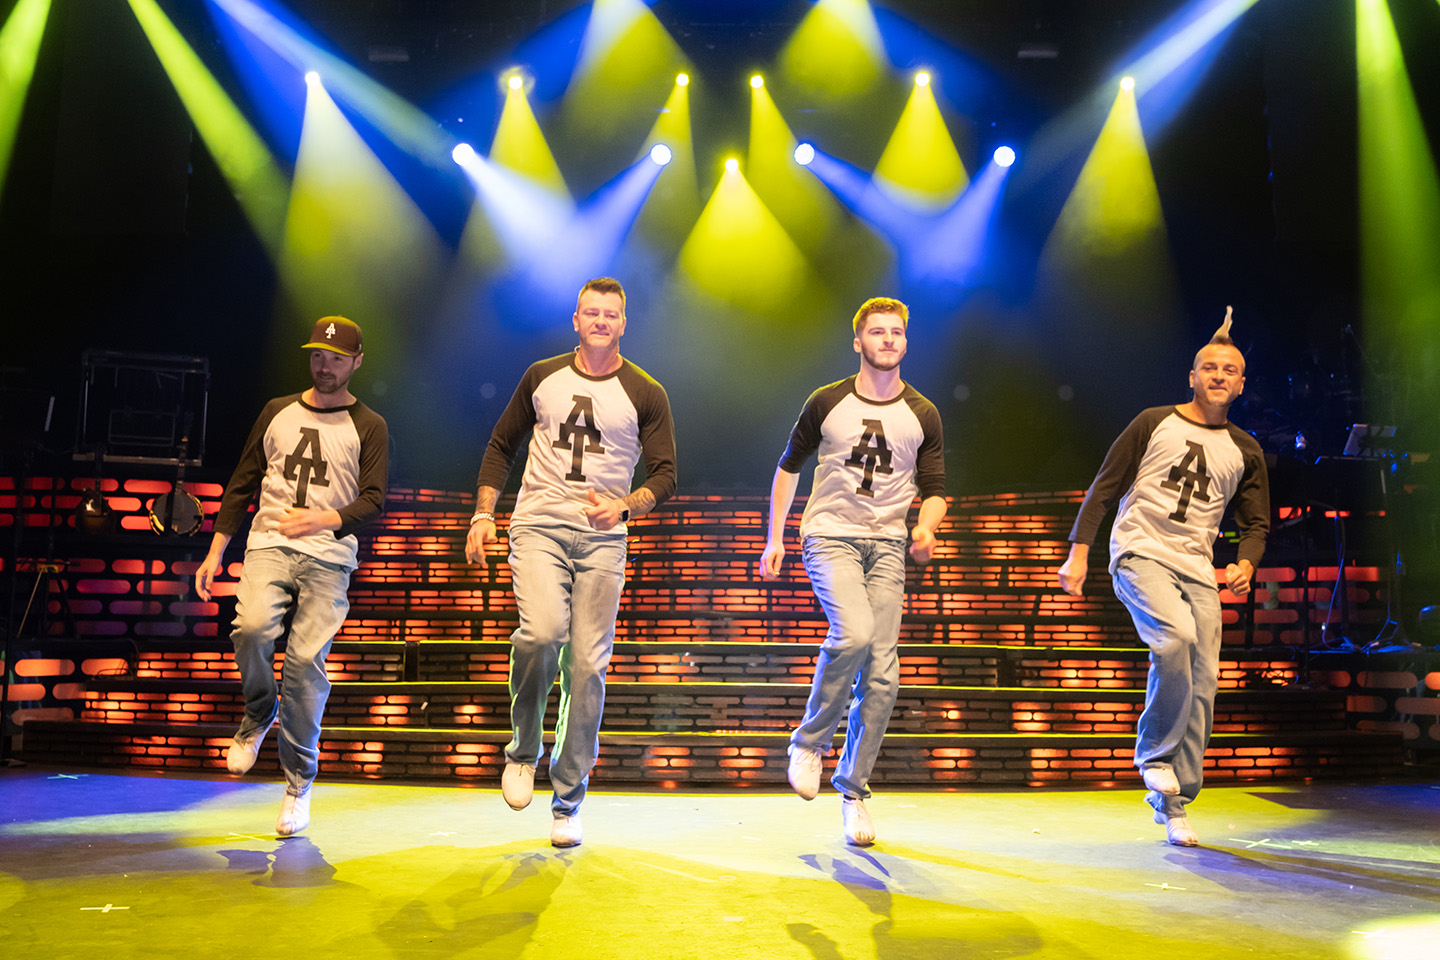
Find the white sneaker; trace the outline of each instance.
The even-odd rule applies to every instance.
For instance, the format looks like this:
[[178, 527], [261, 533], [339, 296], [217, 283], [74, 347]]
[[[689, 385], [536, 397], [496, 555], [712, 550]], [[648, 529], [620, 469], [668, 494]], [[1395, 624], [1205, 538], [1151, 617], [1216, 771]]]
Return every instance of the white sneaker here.
[[1147, 789], [1163, 796], [1179, 796], [1181, 788], [1177, 778], [1171, 768], [1167, 767], [1150, 767], [1142, 770], [1142, 778]]
[[308, 787], [303, 794], [296, 796], [287, 791], [282, 802], [281, 810], [276, 823], [276, 833], [281, 836], [291, 836], [305, 830], [310, 822], [310, 803], [311, 793]]
[[873, 844], [876, 836], [874, 826], [863, 799], [853, 799], [846, 797], [842, 799], [842, 821], [847, 842], [859, 846], [867, 846]]
[[1195, 847], [1199, 845], [1198, 835], [1191, 826], [1186, 816], [1168, 816], [1157, 810], [1154, 815], [1154, 822], [1166, 826], [1167, 841], [1172, 845], [1187, 847]]
[[818, 752], [798, 746], [792, 745], [789, 749], [789, 762], [787, 772], [788, 781], [798, 796], [806, 800], [813, 800], [818, 793], [822, 767], [822, 757]]
[[533, 784], [535, 769], [534, 764], [521, 764], [507, 762], [502, 775], [501, 786], [503, 799], [514, 810], [522, 810], [530, 804], [533, 796]]
[[583, 834], [581, 821], [578, 811], [568, 817], [555, 817], [552, 824], [551, 839], [552, 846], [559, 848], [566, 848], [581, 845]]
[[256, 761], [260, 747], [268, 731], [270, 724], [256, 729], [249, 737], [242, 737], [237, 734], [232, 740], [226, 752], [226, 764], [228, 772], [235, 775], [243, 775], [251, 769]]

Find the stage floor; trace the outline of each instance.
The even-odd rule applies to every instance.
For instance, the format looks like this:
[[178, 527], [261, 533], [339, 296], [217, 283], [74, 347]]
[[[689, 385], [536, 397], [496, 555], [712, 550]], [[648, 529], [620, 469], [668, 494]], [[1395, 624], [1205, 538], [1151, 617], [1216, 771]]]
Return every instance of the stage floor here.
[[33, 767], [0, 771], [0, 947], [8, 958], [394, 958], [722, 958], [815, 960], [1045, 957], [1155, 960], [1245, 956], [1409, 960], [1440, 957], [1440, 781], [1382, 785], [1258, 785], [1209, 789], [1193, 809], [1202, 849], [1168, 847], [1136, 790], [942, 793], [887, 792], [870, 801], [880, 840], [868, 850], [848, 847], [840, 834], [839, 801], [829, 794], [809, 803], [779, 792], [594, 792], [583, 807], [586, 843], [565, 852], [549, 847], [546, 795], [522, 813], [509, 811], [494, 788], [318, 782], [311, 829], [281, 841], [271, 833], [283, 788], [279, 782], [55, 770]]

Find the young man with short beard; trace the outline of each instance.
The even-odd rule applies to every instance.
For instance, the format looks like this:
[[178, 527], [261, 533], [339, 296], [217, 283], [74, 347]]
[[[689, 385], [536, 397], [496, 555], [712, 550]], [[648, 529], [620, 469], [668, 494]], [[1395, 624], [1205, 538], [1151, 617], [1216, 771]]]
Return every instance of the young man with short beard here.
[[768, 538], [759, 563], [762, 578], [777, 579], [785, 557], [784, 529], [805, 460], [818, 451], [818, 461], [800, 527], [804, 566], [828, 621], [802, 723], [790, 736], [788, 778], [797, 794], [808, 801], [818, 794], [822, 763], [846, 706], [850, 702], [844, 745], [831, 782], [842, 797], [842, 821], [847, 842], [864, 846], [875, 842], [875, 828], [864, 801], [871, 796], [869, 781], [899, 690], [898, 640], [903, 601], [907, 515], [918, 491], [922, 503], [910, 536], [910, 556], [921, 564], [930, 561], [935, 545], [935, 531], [946, 513], [943, 429], [934, 404], [900, 378], [899, 367], [907, 348], [908, 307], [897, 299], [873, 298], [862, 304], [852, 320], [853, 350], [861, 356], [858, 374], [816, 390], [805, 404], [772, 481]]
[[[242, 681], [246, 715], [227, 750], [227, 770], [236, 775], [250, 771], [267, 731], [279, 717], [278, 752], [287, 788], [275, 830], [287, 837], [306, 829], [310, 820], [311, 785], [317, 773], [321, 722], [330, 687], [324, 664], [333, 638], [347, 617], [349, 579], [358, 562], [356, 530], [381, 515], [387, 490], [388, 436], [386, 421], [350, 394], [349, 383], [364, 359], [360, 326], [344, 317], [321, 317], [307, 343], [313, 385], [304, 392], [271, 400], [263, 409], [248, 438], [216, 516], [211, 547], [194, 577], [198, 596], [209, 601], [214, 577], [222, 569], [224, 552], [257, 490], [260, 498], [247, 541], [231, 638]], [[274, 681], [274, 649], [287, 611], [293, 608], [279, 690]]]

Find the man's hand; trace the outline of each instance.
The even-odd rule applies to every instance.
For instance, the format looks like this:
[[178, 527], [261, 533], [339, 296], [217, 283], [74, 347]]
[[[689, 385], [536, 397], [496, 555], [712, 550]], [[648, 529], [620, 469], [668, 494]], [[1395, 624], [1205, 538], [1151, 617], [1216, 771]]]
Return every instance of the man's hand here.
[[339, 529], [339, 516], [335, 511], [290, 507], [277, 525], [277, 531], [287, 538], [296, 538], [313, 535], [328, 530]]
[[593, 489], [586, 492], [591, 505], [583, 509], [588, 523], [597, 533], [612, 529], [620, 523], [621, 514], [626, 508], [624, 502], [620, 500], [600, 499]]
[[767, 541], [758, 564], [760, 576], [766, 580], [775, 580], [779, 577], [786, 552], [783, 542], [777, 540]]
[[931, 558], [936, 544], [936, 540], [933, 530], [926, 526], [917, 524], [911, 531], [912, 541], [909, 550], [911, 557], [918, 563], [927, 563]]
[[209, 601], [211, 597], [211, 590], [214, 578], [220, 571], [223, 565], [223, 557], [212, 552], [207, 554], [203, 561], [195, 573], [195, 587], [197, 595], [204, 601]]
[[1246, 596], [1251, 590], [1254, 571], [1252, 564], [1247, 560], [1243, 560], [1238, 563], [1229, 564], [1225, 569], [1226, 584], [1230, 591], [1238, 597]]
[[1058, 570], [1058, 581], [1061, 588], [1065, 593], [1076, 596], [1082, 596], [1084, 583], [1088, 573], [1088, 564], [1089, 544], [1072, 543], [1068, 557]]
[[498, 541], [498, 534], [496, 525], [493, 520], [485, 519], [480, 519], [472, 523], [467, 534], [465, 552], [467, 562], [474, 564], [484, 563], [486, 547]]

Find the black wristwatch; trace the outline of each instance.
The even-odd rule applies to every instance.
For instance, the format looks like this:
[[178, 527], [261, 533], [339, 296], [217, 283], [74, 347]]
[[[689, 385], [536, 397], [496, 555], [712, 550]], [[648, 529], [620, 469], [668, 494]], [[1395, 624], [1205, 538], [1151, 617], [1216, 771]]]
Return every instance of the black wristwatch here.
[[620, 517], [620, 522], [624, 523], [628, 523], [630, 516], [630, 510], [627, 508], [623, 508]]

